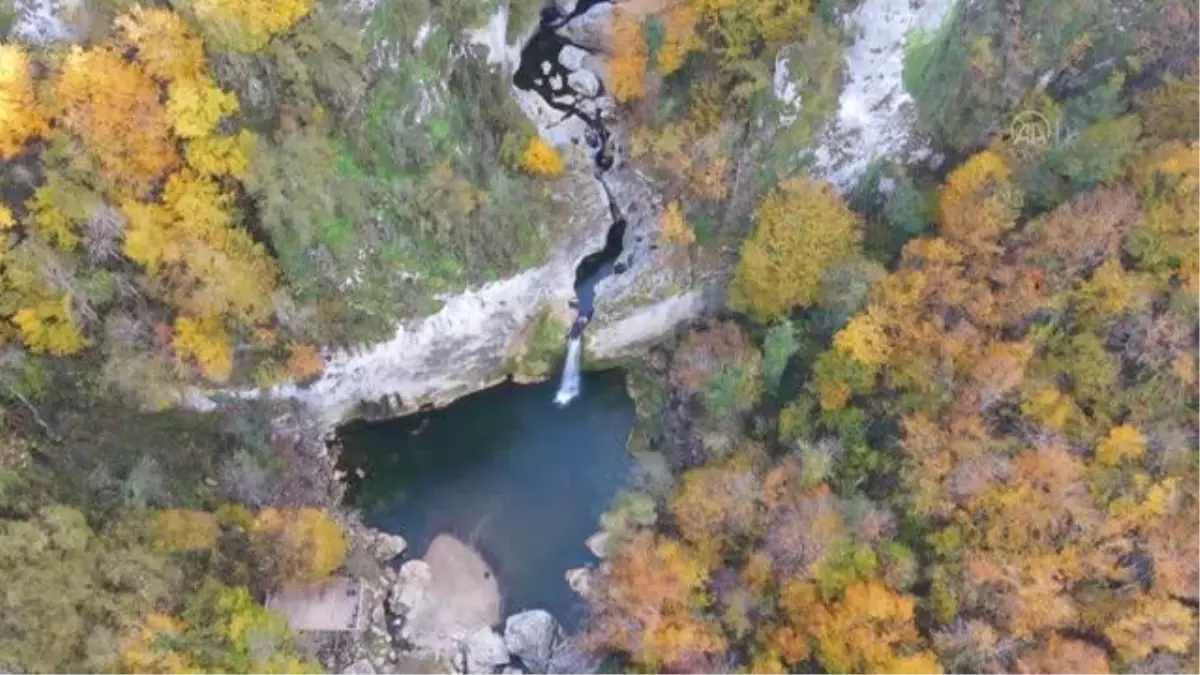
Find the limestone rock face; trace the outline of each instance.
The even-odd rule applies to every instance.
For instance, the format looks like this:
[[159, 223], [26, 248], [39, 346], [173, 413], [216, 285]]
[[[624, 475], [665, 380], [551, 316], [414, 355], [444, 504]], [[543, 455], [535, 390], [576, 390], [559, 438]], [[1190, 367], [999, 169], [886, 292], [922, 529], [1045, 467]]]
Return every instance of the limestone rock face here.
[[[543, 264], [500, 280], [443, 297], [441, 309], [434, 314], [399, 322], [391, 338], [377, 343], [324, 352], [325, 368], [320, 378], [304, 387], [281, 385], [266, 395], [299, 400], [326, 426], [358, 417], [392, 417], [414, 412], [426, 406], [438, 407], [503, 381], [508, 373], [508, 356], [519, 349], [522, 336], [544, 308], [568, 315], [577, 265], [586, 256], [603, 248], [615, 207], [627, 222], [623, 253], [617, 265], [622, 271], [597, 285], [596, 312], [586, 334], [588, 358], [607, 359], [628, 355], [669, 334], [676, 325], [710, 309], [712, 295], [700, 291], [687, 257], [657, 246], [658, 219], [662, 206], [655, 188], [625, 157], [626, 135], [612, 115], [616, 102], [602, 91], [604, 35], [612, 4], [602, 1], [557, 29], [571, 41], [556, 57], [569, 71], [561, 91], [583, 115], [601, 119], [610, 132], [616, 162], [598, 177], [587, 142], [592, 133], [582, 116], [555, 109], [535, 92], [509, 88], [514, 100], [544, 138], [564, 156], [567, 171], [551, 184], [549, 198], [571, 205], [568, 222], [556, 224], [557, 240]], [[473, 45], [498, 76], [510, 80], [518, 61], [522, 44], [507, 42], [508, 12], [501, 8], [482, 25], [466, 32], [458, 42]], [[198, 410], [215, 407], [211, 393], [197, 390], [183, 393], [183, 404]], [[379, 61], [392, 62], [398, 45], [378, 44]], [[250, 390], [223, 393], [250, 399], [264, 394]], [[435, 109], [442, 92], [430, 90], [425, 97]]]
[[548, 669], [553, 650], [562, 637], [562, 629], [554, 617], [544, 610], [529, 610], [511, 616], [506, 620], [504, 632], [504, 641], [510, 653], [520, 659], [529, 673], [545, 673]]
[[[889, 0], [865, 0], [844, 19], [848, 34], [858, 36], [845, 54], [846, 84], [840, 95], [837, 114], [816, 150], [816, 174], [828, 179], [843, 193], [849, 190], [872, 162], [879, 157], [912, 155], [926, 149], [914, 146], [913, 127], [915, 116], [911, 99], [903, 84], [903, 59], [906, 36], [915, 30], [933, 30], [942, 22], [954, 4], [951, 0], [924, 0], [920, 2], [893, 2]], [[786, 101], [787, 88], [776, 81], [776, 94]], [[792, 64], [794, 72], [801, 72], [801, 64]]]
[[571, 43], [591, 52], [606, 52], [608, 44], [607, 32], [613, 9], [610, 2], [601, 2], [592, 6], [585, 12], [558, 29], [558, 34]]

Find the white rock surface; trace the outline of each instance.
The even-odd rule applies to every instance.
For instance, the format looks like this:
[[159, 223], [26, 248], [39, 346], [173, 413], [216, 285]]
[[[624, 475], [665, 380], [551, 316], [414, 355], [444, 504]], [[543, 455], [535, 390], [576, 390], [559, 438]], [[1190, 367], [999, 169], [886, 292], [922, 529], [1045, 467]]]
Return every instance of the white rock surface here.
[[841, 94], [837, 114], [816, 152], [816, 172], [827, 178], [843, 193], [851, 189], [870, 163], [881, 156], [899, 154], [909, 149], [914, 113], [911, 100], [902, 83], [903, 58], [906, 36], [914, 29], [933, 30], [940, 24], [954, 4], [954, 0], [917, 0], [913, 2], [898, 2], [894, 0], [865, 0], [845, 20], [848, 34], [858, 36], [845, 55], [846, 84]]
[[490, 628], [485, 627], [480, 629], [468, 637], [464, 642], [464, 646], [466, 653], [466, 672], [471, 673], [493, 673], [496, 669], [509, 663], [510, 658], [506, 643], [497, 633]]
[[610, 323], [604, 324], [586, 333], [587, 339], [587, 353], [598, 358], [614, 358], [632, 353], [659, 340], [680, 324], [713, 309], [720, 302], [708, 288], [697, 288], [692, 290], [635, 308], [628, 314]]
[[593, 97], [599, 94], [600, 88], [600, 84], [599, 80], [595, 74], [589, 71], [584, 70], [580, 70], [570, 74], [567, 79], [568, 86], [580, 95], [588, 97]]
[[612, 4], [608, 2], [601, 2], [591, 7], [585, 12], [558, 29], [557, 33], [570, 42], [587, 50], [595, 52], [607, 52], [607, 27], [612, 11]]
[[356, 661], [347, 667], [342, 672], [343, 675], [376, 675], [376, 671], [368, 659], [363, 658]]
[[71, 29], [64, 18], [67, 13], [78, 9], [81, 0], [13, 0], [12, 7], [15, 12], [15, 16], [11, 29], [11, 36], [18, 40], [35, 44], [46, 45], [51, 43], [70, 41], [73, 37]]
[[404, 563], [399, 570], [396, 580], [393, 584], [388, 597], [388, 608], [393, 614], [406, 615], [423, 604], [432, 581], [432, 572], [428, 564], [422, 560], [411, 560]]
[[381, 563], [388, 563], [398, 556], [404, 553], [408, 545], [406, 540], [402, 537], [398, 535], [380, 532], [375, 539], [372, 552], [377, 561]]
[[554, 617], [544, 610], [529, 610], [510, 616], [506, 621], [504, 631], [504, 642], [509, 652], [520, 659], [530, 673], [546, 673], [555, 645], [562, 639], [562, 629]]
[[585, 60], [588, 56], [588, 52], [574, 45], [565, 45], [560, 51], [558, 57], [559, 63], [565, 68], [573, 71], [581, 69]]

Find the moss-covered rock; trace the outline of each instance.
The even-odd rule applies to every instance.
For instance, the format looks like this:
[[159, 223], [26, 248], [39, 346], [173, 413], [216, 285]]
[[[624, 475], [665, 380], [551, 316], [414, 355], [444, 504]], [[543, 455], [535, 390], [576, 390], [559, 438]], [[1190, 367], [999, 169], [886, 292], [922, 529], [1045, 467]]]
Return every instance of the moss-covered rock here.
[[547, 306], [539, 312], [517, 341], [517, 346], [510, 355], [508, 369], [514, 381], [521, 383], [542, 381], [552, 376], [557, 369], [564, 355], [568, 325]]

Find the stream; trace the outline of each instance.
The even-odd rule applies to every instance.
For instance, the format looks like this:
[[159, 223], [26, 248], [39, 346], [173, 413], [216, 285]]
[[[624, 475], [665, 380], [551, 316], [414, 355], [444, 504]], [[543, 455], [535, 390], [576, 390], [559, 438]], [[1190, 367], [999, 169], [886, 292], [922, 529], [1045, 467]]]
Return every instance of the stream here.
[[613, 166], [612, 139], [596, 106], [582, 105], [604, 94], [602, 83], [591, 96], [582, 96], [567, 84], [574, 72], [560, 62], [560, 52], [571, 43], [556, 30], [602, 1], [581, 0], [570, 15], [562, 16], [551, 2], [542, 12], [538, 30], [525, 46], [512, 82], [517, 88], [535, 92], [554, 110], [583, 119], [595, 174], [609, 197], [611, 218], [603, 247], [580, 258], [574, 280], [576, 317], [569, 331], [562, 382], [524, 386], [508, 383], [461, 399], [445, 408], [380, 422], [356, 422], [338, 429], [342, 444], [341, 465], [350, 477], [348, 500], [362, 511], [366, 524], [407, 538], [412, 556], [421, 555], [435, 535], [448, 532], [478, 549], [497, 574], [505, 614], [538, 607], [550, 611], [569, 631], [578, 626], [584, 604], [567, 584], [564, 572], [596, 561], [583, 544], [629, 476], [631, 458], [624, 446], [635, 415], [620, 372], [581, 373], [582, 335], [594, 312], [597, 284], [610, 275], [624, 272], [619, 259], [624, 247], [626, 222], [602, 177]]

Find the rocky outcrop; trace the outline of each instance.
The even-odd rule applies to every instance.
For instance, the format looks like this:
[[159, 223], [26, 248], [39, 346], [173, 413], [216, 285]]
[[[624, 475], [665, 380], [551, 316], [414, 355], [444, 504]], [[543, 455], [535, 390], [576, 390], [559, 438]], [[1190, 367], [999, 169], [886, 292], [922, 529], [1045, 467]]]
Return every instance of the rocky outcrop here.
[[504, 642], [509, 652], [520, 661], [528, 673], [547, 673], [556, 646], [562, 641], [563, 636], [561, 627], [551, 614], [543, 610], [529, 610], [510, 616], [506, 621], [504, 631]]
[[402, 537], [398, 535], [380, 532], [375, 535], [371, 548], [374, 558], [381, 564], [388, 564], [407, 550], [408, 545], [406, 540]]
[[[913, 137], [914, 112], [911, 98], [903, 86], [902, 75], [906, 37], [914, 30], [932, 30], [939, 25], [954, 4], [954, 0], [923, 0], [916, 2], [896, 2], [892, 0], [865, 0], [843, 20], [848, 34], [858, 36], [845, 54], [846, 77], [836, 117], [816, 150], [816, 172], [831, 181], [842, 192], [849, 191], [873, 160], [886, 156], [912, 156], [925, 152], [922, 143]], [[786, 101], [788, 89], [777, 76], [776, 94]]]
[[591, 52], [605, 53], [608, 47], [607, 28], [613, 11], [611, 2], [598, 2], [555, 31], [570, 43]]
[[[588, 332], [588, 359], [611, 359], [628, 355], [671, 332], [676, 325], [712, 308], [715, 294], [703, 291], [686, 258], [657, 245], [660, 200], [649, 180], [624, 158], [623, 132], [610, 117], [615, 102], [604, 92], [593, 51], [601, 48], [610, 4], [601, 2], [558, 29], [573, 42], [554, 57], [569, 71], [563, 83], [578, 108], [591, 117], [604, 119], [610, 131], [613, 165], [597, 179], [588, 144], [595, 136], [582, 118], [556, 109], [534, 92], [512, 88], [513, 96], [538, 129], [539, 134], [561, 150], [567, 160], [568, 170], [555, 187], [555, 193], [571, 201], [572, 215], [547, 263], [500, 281], [443, 298], [444, 305], [436, 314], [401, 323], [390, 340], [361, 348], [327, 353], [323, 377], [304, 387], [278, 386], [271, 395], [298, 399], [329, 425], [357, 416], [402, 415], [429, 406], [440, 406], [508, 377], [508, 356], [520, 350], [520, 342], [546, 306], [555, 314], [569, 316], [576, 268], [585, 256], [602, 248], [615, 210], [627, 219], [623, 252], [615, 267], [620, 271], [597, 284], [596, 312]], [[495, 13], [485, 26], [468, 34], [468, 41], [486, 48], [488, 62], [509, 73], [515, 68], [519, 47], [505, 42], [507, 11]], [[188, 403], [203, 408], [205, 401], [195, 396]]]

